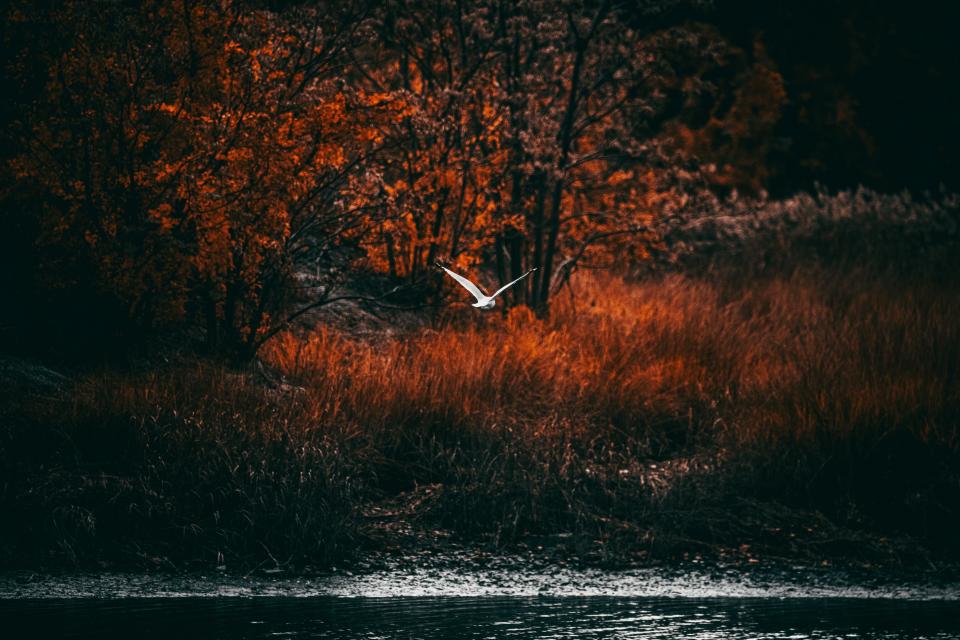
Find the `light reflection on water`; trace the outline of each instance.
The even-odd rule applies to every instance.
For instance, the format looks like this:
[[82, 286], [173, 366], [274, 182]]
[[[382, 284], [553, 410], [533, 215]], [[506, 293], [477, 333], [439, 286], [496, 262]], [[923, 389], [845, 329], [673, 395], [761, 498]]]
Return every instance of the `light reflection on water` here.
[[830, 598], [782, 599], [565, 597], [443, 597], [346, 598], [325, 596], [312, 598], [264, 597], [260, 598], [58, 599], [0, 601], [3, 637], [128, 638], [338, 638], [380, 639], [393, 638], [441, 639], [561, 638], [682, 638], [696, 640], [741, 639], [960, 639], [960, 603], [953, 601], [912, 601]]

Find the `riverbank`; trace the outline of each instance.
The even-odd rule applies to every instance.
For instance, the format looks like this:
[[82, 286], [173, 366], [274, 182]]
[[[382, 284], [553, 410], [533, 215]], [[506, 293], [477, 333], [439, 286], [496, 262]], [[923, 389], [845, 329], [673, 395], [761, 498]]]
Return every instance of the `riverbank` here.
[[389, 598], [402, 597], [565, 597], [691, 598], [894, 599], [905, 601], [960, 601], [960, 573], [936, 576], [909, 573], [880, 575], [866, 571], [795, 565], [742, 566], [688, 562], [670, 565], [618, 570], [564, 566], [526, 555], [487, 554], [462, 551], [424, 557], [395, 558], [386, 562], [376, 559], [347, 567], [333, 567], [308, 575], [214, 572], [169, 573], [61, 572], [56, 573], [0, 572], [0, 599], [155, 598], [266, 597], [276, 598], [331, 597]]
[[879, 637], [906, 640], [953, 639], [960, 630], [960, 586], [956, 584], [880, 583], [843, 579], [821, 572], [795, 572], [779, 576], [696, 570], [667, 572], [655, 570], [615, 572], [486, 568], [439, 572], [408, 566], [405, 570], [356, 575], [339, 572], [307, 579], [207, 576], [165, 576], [108, 574], [47, 576], [15, 581], [0, 572], [0, 616], [11, 633], [33, 637], [107, 638], [193, 636], [216, 638], [355, 638], [359, 637], [474, 638], [620, 638], [734, 637], [745, 640], [776, 638]]
[[960, 492], [960, 299], [950, 283], [906, 279], [883, 272], [797, 271], [786, 275], [727, 278], [671, 275], [630, 283], [613, 278], [582, 279], [556, 301], [550, 319], [538, 319], [522, 309], [479, 316], [455, 308], [425, 327], [401, 335], [357, 338], [327, 329], [280, 337], [267, 347], [258, 366], [242, 371], [192, 357], [144, 367], [68, 373], [37, 366], [4, 368], [0, 561], [6, 567], [310, 572], [380, 554], [440, 553], [452, 545], [481, 552], [529, 552], [550, 562], [612, 568], [691, 561], [740, 565], [778, 562], [936, 573], [957, 563]]

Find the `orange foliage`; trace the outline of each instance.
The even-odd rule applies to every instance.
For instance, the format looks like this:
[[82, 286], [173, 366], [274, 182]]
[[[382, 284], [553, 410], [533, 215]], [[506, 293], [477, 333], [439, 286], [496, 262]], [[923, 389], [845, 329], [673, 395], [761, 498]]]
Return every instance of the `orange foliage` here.
[[[240, 9], [232, 3], [183, 3], [159, 0], [142, 5], [135, 16], [120, 12], [129, 27], [120, 33], [77, 33], [74, 45], [50, 63], [47, 96], [49, 112], [39, 123], [25, 153], [15, 160], [18, 175], [47, 193], [43, 245], [69, 248], [75, 256], [85, 256], [96, 274], [97, 286], [118, 296], [136, 322], [149, 325], [183, 319], [193, 305], [205, 316], [209, 341], [248, 351], [280, 320], [293, 277], [292, 254], [303, 249], [305, 227], [317, 234], [330, 224], [343, 227], [350, 210], [328, 202], [351, 182], [353, 162], [382, 140], [377, 123], [402, 111], [402, 103], [382, 94], [341, 91], [336, 82], [337, 64], [310, 30], [281, 22], [275, 14]], [[82, 4], [71, 3], [62, 11], [65, 19], [86, 15]]]
[[[686, 195], [647, 121], [664, 108], [661, 94], [683, 83], [651, 65], [676, 35], [645, 37], [611, 4], [575, 6], [555, 14], [528, 5], [481, 2], [469, 13], [443, 3], [416, 6], [414, 19], [392, 2], [360, 15], [340, 14], [331, 7], [272, 12], [240, 2], [154, 0], [136, 5], [92, 5], [74, 0], [51, 12], [67, 44], [46, 60], [46, 83], [12, 171], [40, 202], [45, 284], [52, 287], [88, 286], [113, 298], [131, 324], [143, 330], [178, 324], [203, 327], [208, 346], [246, 359], [296, 315], [329, 299], [339, 277], [358, 264], [407, 284], [419, 282], [437, 260], [448, 260], [464, 271], [494, 265], [500, 282], [537, 268], [505, 297], [543, 312], [577, 267], [631, 263], [648, 258], [655, 220], [685, 206]], [[730, 108], [714, 112], [699, 130], [675, 121], [672, 131], [688, 154], [716, 152], [715, 137], [731, 141], [714, 182], [741, 185], [743, 168], [755, 165], [747, 141], [770, 133], [784, 98], [782, 81], [759, 51]]]

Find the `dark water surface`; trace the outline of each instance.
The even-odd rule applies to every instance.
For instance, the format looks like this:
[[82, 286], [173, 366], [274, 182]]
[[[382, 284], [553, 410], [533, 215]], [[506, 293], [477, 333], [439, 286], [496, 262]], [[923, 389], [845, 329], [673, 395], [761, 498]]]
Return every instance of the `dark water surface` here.
[[422, 639], [457, 638], [597, 638], [772, 639], [785, 638], [960, 639], [960, 603], [953, 601], [910, 601], [855, 598], [636, 598], [603, 596], [581, 597], [395, 597], [385, 598], [318, 596], [305, 598], [262, 597], [75, 599], [50, 598], [0, 601], [1, 635], [5, 638], [225, 638], [411, 638]]

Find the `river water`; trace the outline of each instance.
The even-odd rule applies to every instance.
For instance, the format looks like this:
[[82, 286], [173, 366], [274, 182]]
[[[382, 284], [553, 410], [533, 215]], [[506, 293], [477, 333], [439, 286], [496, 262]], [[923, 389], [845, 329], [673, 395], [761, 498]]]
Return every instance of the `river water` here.
[[5, 638], [272, 638], [457, 639], [541, 638], [838, 639], [960, 639], [960, 585], [907, 584], [814, 572], [758, 573], [644, 570], [619, 572], [555, 569], [528, 571], [494, 568], [464, 571], [425, 569], [375, 571], [356, 576], [345, 572], [310, 579], [209, 576], [92, 575], [44, 576], [17, 574], [0, 575], [0, 634]]

